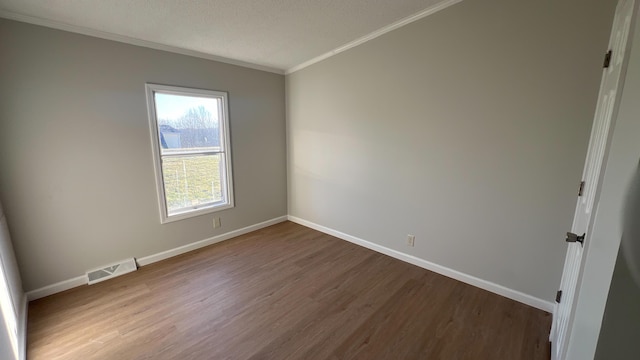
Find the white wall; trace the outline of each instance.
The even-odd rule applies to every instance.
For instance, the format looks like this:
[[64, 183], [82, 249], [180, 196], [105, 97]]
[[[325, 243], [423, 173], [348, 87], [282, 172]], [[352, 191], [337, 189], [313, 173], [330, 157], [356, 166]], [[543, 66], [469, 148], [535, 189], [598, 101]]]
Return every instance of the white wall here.
[[[26, 291], [85, 274], [85, 270], [130, 257], [143, 257], [287, 214], [284, 76], [196, 58], [0, 19], [0, 186], [0, 196], [3, 200]], [[155, 183], [145, 96], [145, 82], [228, 91], [236, 208], [221, 212], [222, 228], [212, 229], [212, 214], [161, 225]]]
[[[552, 300], [558, 287], [566, 249], [564, 235], [571, 223], [600, 81], [602, 63], [616, 1], [536, 1], [478, 0], [463, 2], [338, 55], [287, 76], [289, 214], [545, 300]], [[405, 247], [406, 234], [416, 234], [415, 248]]]
[[[0, 309], [0, 359], [15, 359], [17, 354], [14, 354], [10, 336], [11, 328], [16, 325], [19, 335], [23, 334], [23, 328], [26, 315], [24, 305], [26, 301], [22, 286], [21, 280], [18, 267], [14, 253], [12, 242], [1, 202], [0, 204], [0, 283], [0, 297], [8, 295], [10, 302], [8, 309], [4, 308]], [[24, 339], [20, 339], [20, 344], [24, 343]]]
[[[637, 22], [637, 11], [635, 29], [633, 33], [632, 46], [622, 96], [613, 134], [605, 171], [600, 198], [593, 224], [590, 243], [585, 247], [584, 270], [575, 307], [575, 319], [573, 323], [567, 359], [581, 360], [594, 358], [603, 318], [622, 235], [622, 212], [625, 196], [632, 177], [637, 169], [640, 156], [640, 84], [640, 27]], [[623, 278], [615, 280], [617, 286], [612, 289], [612, 304], [620, 304], [620, 300], [615, 297], [623, 296], [630, 300], [637, 296], [635, 287], [624, 289], [621, 295], [619, 286], [626, 282]], [[630, 323], [622, 327], [614, 325], [608, 331], [622, 331], [639, 327], [634, 322], [640, 321], [637, 302], [634, 309], [626, 309], [627, 319]], [[636, 341], [627, 348], [638, 348]], [[613, 354], [605, 354], [611, 359], [616, 358]], [[614, 334], [607, 334], [606, 336], [625, 336]]]
[[0, 313], [0, 359], [7, 359], [5, 360], [17, 359], [12, 349], [8, 331], [7, 330], [3, 323], [4, 319], [2, 313]]

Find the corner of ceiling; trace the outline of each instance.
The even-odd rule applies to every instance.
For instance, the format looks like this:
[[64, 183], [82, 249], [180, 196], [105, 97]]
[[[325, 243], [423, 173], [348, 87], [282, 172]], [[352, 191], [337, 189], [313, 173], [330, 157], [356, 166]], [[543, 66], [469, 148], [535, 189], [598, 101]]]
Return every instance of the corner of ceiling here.
[[68, 24], [61, 22], [15, 13], [0, 9], [0, 18], [4, 18], [17, 21], [90, 36], [148, 48], [186, 55], [268, 72], [286, 76], [345, 51], [367, 42], [394, 30], [421, 19], [453, 5], [464, 0], [443, 0], [417, 13], [404, 18], [327, 52], [287, 69], [282, 69], [219, 56], [201, 52], [139, 39], [113, 33]]
[[219, 56], [182, 48], [134, 38], [117, 34], [64, 23], [47, 19], [15, 13], [0, 9], [0, 18], [42, 26], [65, 31], [94, 37], [143, 47], [205, 59], [267, 72], [283, 75], [286, 72], [282, 69]]

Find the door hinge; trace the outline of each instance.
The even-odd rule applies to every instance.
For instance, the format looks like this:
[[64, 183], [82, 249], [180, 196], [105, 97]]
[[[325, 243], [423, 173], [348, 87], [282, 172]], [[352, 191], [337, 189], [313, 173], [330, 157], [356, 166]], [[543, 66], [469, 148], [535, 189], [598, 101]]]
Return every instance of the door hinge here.
[[585, 185], [585, 181], [581, 181], [579, 186], [579, 190], [578, 195], [579, 197], [583, 195], [584, 187]]
[[555, 302], [560, 303], [562, 295], [562, 291], [560, 290], [558, 290], [556, 294]]
[[610, 50], [605, 54], [605, 57], [604, 61], [603, 68], [609, 68], [612, 56], [612, 50]]
[[570, 243], [577, 242], [578, 242], [584, 245], [585, 234], [584, 234], [580, 236], [574, 233], [568, 232], [567, 233], [566, 242], [572, 242]]

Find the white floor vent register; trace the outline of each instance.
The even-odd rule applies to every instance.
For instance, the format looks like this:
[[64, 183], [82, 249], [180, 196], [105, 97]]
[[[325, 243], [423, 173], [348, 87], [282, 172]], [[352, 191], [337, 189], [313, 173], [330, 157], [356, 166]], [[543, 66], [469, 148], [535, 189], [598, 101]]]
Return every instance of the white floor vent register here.
[[137, 266], [134, 258], [130, 258], [119, 262], [102, 267], [98, 269], [92, 270], [87, 272], [88, 283], [89, 285], [103, 281], [111, 278], [129, 273], [137, 270]]

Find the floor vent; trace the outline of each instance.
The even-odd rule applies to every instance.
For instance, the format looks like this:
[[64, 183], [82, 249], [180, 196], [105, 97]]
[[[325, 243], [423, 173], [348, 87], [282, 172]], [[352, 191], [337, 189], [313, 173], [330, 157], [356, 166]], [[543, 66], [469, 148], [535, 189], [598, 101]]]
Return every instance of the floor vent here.
[[87, 272], [88, 283], [89, 285], [109, 279], [118, 276], [135, 271], [137, 270], [137, 266], [134, 258], [125, 260], [115, 263], [93, 270]]

